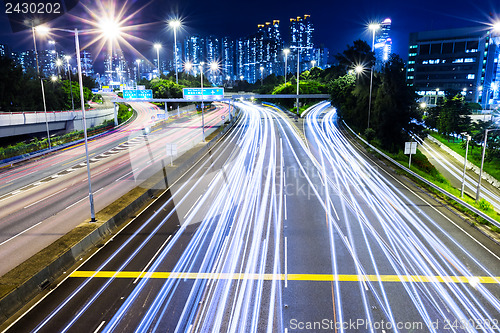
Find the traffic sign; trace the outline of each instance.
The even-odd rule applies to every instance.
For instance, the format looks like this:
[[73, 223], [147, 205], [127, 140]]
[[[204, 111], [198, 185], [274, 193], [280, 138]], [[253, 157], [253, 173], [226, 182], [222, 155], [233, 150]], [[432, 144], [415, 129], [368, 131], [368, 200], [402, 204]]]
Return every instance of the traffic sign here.
[[153, 97], [152, 90], [148, 89], [140, 90], [133, 90], [129, 89], [127, 90], [123, 90], [123, 98], [126, 99], [152, 99]]
[[183, 88], [183, 98], [189, 100], [201, 101], [202, 99], [202, 94], [204, 100], [206, 100], [223, 99], [224, 95], [224, 88], [203, 88], [203, 92], [201, 88]]
[[417, 146], [417, 142], [405, 142], [405, 149], [404, 154], [416, 154]]

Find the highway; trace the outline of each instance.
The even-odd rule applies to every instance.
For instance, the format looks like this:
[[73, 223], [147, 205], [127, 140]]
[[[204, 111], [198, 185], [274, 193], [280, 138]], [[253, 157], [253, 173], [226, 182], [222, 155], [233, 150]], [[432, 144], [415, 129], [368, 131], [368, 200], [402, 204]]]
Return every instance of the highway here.
[[[15, 267], [90, 217], [90, 213], [84, 144], [77, 144], [41, 158], [0, 170], [0, 276]], [[165, 125], [153, 121], [151, 118], [164, 111], [149, 103], [131, 103], [138, 115], [134, 121], [106, 135], [89, 141], [89, 150], [92, 184], [96, 212], [122, 196], [183, 153], [202, 141], [201, 124], [201, 117], [191, 112], [177, 117]], [[223, 123], [221, 116], [227, 117], [228, 106], [220, 104], [214, 111], [208, 112], [205, 116], [205, 125], [207, 134], [212, 132]], [[174, 145], [176, 156], [167, 156], [166, 144]]]
[[372, 160], [337, 128], [335, 111], [324, 102], [308, 114], [304, 128], [306, 143], [289, 120], [276, 110], [248, 103], [237, 103], [243, 114], [235, 127], [185, 175], [92, 257], [62, 279], [58, 287], [47, 294], [6, 332], [319, 332], [497, 332], [500, 309], [500, 248], [464, 222], [461, 218], [403, 178], [392, 174], [384, 165]]
[[[460, 189], [463, 178], [463, 161], [460, 163], [450, 155], [444, 151], [436, 144], [427, 139], [426, 141], [419, 138], [418, 141], [423, 152], [436, 167], [450, 182], [453, 186]], [[500, 190], [483, 179], [481, 185], [481, 197], [490, 202], [495, 209], [500, 212]], [[475, 199], [477, 190], [478, 174], [468, 169], [465, 176], [465, 193], [469, 195]]]

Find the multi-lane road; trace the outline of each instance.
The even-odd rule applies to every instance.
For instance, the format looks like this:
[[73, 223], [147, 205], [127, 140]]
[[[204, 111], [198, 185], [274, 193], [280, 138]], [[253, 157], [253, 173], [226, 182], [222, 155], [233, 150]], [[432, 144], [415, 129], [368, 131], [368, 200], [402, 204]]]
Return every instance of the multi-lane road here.
[[[4, 274], [48, 245], [90, 217], [86, 163], [83, 143], [69, 147], [40, 159], [9, 168], [0, 170], [0, 275]], [[166, 156], [172, 152], [180, 155], [202, 141], [201, 116], [192, 112], [174, 116], [167, 124], [156, 123], [151, 119], [164, 111], [149, 103], [130, 103], [137, 112], [137, 118], [129, 124], [107, 135], [89, 141], [89, 153], [91, 169], [92, 189], [97, 212], [125, 194], [164, 166], [169, 164], [177, 156]], [[205, 121], [206, 132], [210, 133], [223, 123], [222, 116], [227, 117], [228, 109], [227, 105], [219, 104], [216, 109], [206, 114]], [[167, 144], [176, 148], [167, 151]]]
[[304, 136], [300, 135], [289, 120], [274, 109], [240, 102], [241, 116], [235, 127], [160, 198], [88, 260], [75, 270], [9, 328], [8, 332], [317, 332], [498, 332], [500, 316], [500, 248], [466, 223], [457, 215], [401, 177], [391, 173], [388, 168], [366, 155], [337, 128], [335, 110], [323, 102], [309, 113], [304, 124]]

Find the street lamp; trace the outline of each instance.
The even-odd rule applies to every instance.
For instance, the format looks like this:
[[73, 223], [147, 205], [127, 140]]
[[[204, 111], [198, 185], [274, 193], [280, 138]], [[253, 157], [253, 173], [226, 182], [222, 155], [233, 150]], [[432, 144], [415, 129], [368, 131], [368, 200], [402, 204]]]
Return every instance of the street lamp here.
[[287, 69], [287, 62], [288, 54], [290, 53], [290, 49], [286, 48], [288, 49], [284, 49], [283, 51], [285, 55], [285, 60], [284, 75], [285, 85], [286, 85]]
[[476, 198], [476, 202], [478, 202], [480, 198], [480, 190], [482, 175], [484, 163], [485, 153], [487, 142], [488, 131], [493, 131], [500, 130], [500, 128], [495, 128], [497, 129], [486, 129], [484, 139], [482, 155], [480, 172], [479, 174], [479, 178], [477, 187]]
[[32, 26], [32, 33], [34, 45], [34, 50], [35, 54], [36, 62], [37, 75], [39, 76], [41, 85], [42, 98], [44, 110], [45, 119], [47, 135], [48, 140], [49, 150], [51, 149], [50, 133], [49, 128], [48, 121], [46, 104], [44, 88], [43, 79], [40, 74], [39, 65], [39, 63], [37, 51], [35, 31], [39, 33], [44, 34], [48, 33], [48, 28], [45, 26]]
[[203, 67], [205, 63], [204, 62], [200, 62], [199, 66], [201, 77], [200, 75], [201, 89], [201, 100], [202, 118], [202, 137], [203, 141], [205, 141], [204, 124], [204, 101], [203, 103], [204, 97], [203, 78]]
[[190, 62], [186, 62], [184, 65], [184, 67], [185, 71], [189, 72], [193, 67], [193, 64]]
[[[83, 87], [83, 81], [81, 65], [81, 60], [79, 38], [79, 30], [75, 28], [74, 30], [64, 29], [53, 29], [55, 30], [67, 32], [74, 34], [78, 73], [80, 94], [80, 98], [82, 113], [83, 127], [87, 169], [88, 179], [89, 196], [91, 215], [91, 222], [96, 222], [93, 196], [91, 183], [90, 166], [88, 148], [88, 143], [86, 119], [85, 106]], [[108, 38], [115, 38], [119, 32], [119, 27], [116, 22], [106, 21], [100, 23], [101, 32]], [[46, 27], [39, 30], [37, 26], [37, 31], [42, 31], [47, 32], [50, 30]], [[84, 30], [80, 32], [95, 32], [92, 30]]]
[[[370, 123], [371, 103], [372, 98], [373, 78], [374, 64], [372, 63], [371, 67], [370, 82], [369, 99], [368, 120], [367, 128], [370, 128]], [[380, 24], [370, 24], [368, 28], [372, 31], [372, 47], [371, 51], [374, 52], [375, 32], [380, 28]]]
[[357, 74], [361, 74], [364, 70], [364, 67], [361, 65], [356, 65], [354, 69]]
[[177, 52], [176, 33], [177, 29], [181, 26], [181, 24], [180, 20], [176, 19], [169, 21], [169, 25], [174, 31], [174, 64], [176, 76], [176, 84], [178, 84], [178, 75], [177, 56]]
[[67, 56], [66, 54], [65, 59], [67, 63], [68, 77], [69, 77], [70, 89], [71, 99], [72, 105], [72, 109], [74, 112], [74, 103], [73, 92], [71, 78], [71, 68], [69, 62], [69, 61], [71, 58], [68, 54]]
[[312, 60], [311, 63], [312, 66], [311, 69], [315, 67], [316, 61], [317, 60]]
[[469, 144], [471, 137], [471, 136], [466, 133], [461, 133], [466, 135], [466, 149], [465, 156], [463, 173], [463, 177], [461, 189], [461, 198], [463, 198], [465, 185], [465, 180], [466, 170], [468, 151]]
[[261, 87], [263, 84], [263, 74], [264, 68], [262, 65], [260, 68], [260, 72], [261, 76], [260, 74], [261, 78]]
[[136, 59], [137, 67], [137, 75], [136, 90], [137, 88], [138, 83], [140, 80], [140, 64], [141, 60], [140, 59]]
[[212, 75], [212, 82], [213, 84], [216, 80], [216, 77], [215, 72], [216, 74], [219, 69], [219, 64], [215, 61], [211, 61], [209, 65]]
[[298, 46], [296, 47], [295, 47], [297, 51], [297, 96], [296, 100], [297, 114], [299, 114], [299, 89], [300, 71], [300, 67], [299, 63], [300, 55], [300, 50], [303, 49], [308, 49], [312, 47], [302, 47]]
[[160, 43], [155, 43], [154, 46], [155, 50], [156, 48], [157, 54], [157, 61], [158, 73], [158, 77], [162, 76], [161, 75], [161, 71], [159, 59], [159, 51], [162, 46]]

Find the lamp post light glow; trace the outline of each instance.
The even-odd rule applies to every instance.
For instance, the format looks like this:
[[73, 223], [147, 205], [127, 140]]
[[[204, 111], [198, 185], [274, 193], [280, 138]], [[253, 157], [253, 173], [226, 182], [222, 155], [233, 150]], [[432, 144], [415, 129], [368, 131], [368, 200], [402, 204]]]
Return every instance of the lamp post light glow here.
[[312, 66], [311, 69], [315, 67], [316, 61], [317, 60], [312, 60], [311, 63]]
[[[371, 65], [370, 82], [369, 98], [368, 119], [367, 128], [370, 128], [370, 122], [371, 104], [372, 96], [373, 82], [373, 78], [374, 64]], [[368, 28], [372, 31], [372, 46], [371, 51], [374, 52], [375, 32], [380, 28], [380, 24], [375, 24], [371, 23], [373, 24], [369, 24]]]
[[161, 68], [159, 58], [159, 51], [162, 46], [160, 43], [155, 43], [154, 46], [155, 50], [156, 48], [157, 54], [157, 63], [158, 73], [158, 77], [162, 76], [161, 75]]
[[285, 55], [285, 62], [284, 73], [284, 77], [285, 85], [286, 85], [287, 69], [287, 62], [288, 54], [290, 53], [290, 49], [286, 48], [288, 49], [284, 49], [283, 51]]
[[260, 74], [261, 78], [261, 87], [263, 84], [263, 76], [264, 68], [262, 65], [260, 68], [260, 72], [261, 76]]
[[500, 33], [500, 21], [499, 21], [493, 24], [493, 30], [498, 33]]
[[176, 33], [177, 29], [181, 26], [181, 24], [180, 20], [176, 19], [174, 20], [170, 20], [169, 22], [169, 26], [173, 29], [174, 33], [174, 64], [176, 76], [176, 84], [178, 84], [178, 73], [177, 54], [177, 50]]
[[356, 65], [354, 69], [357, 74], [361, 74], [364, 70], [364, 67], [361, 65]]

